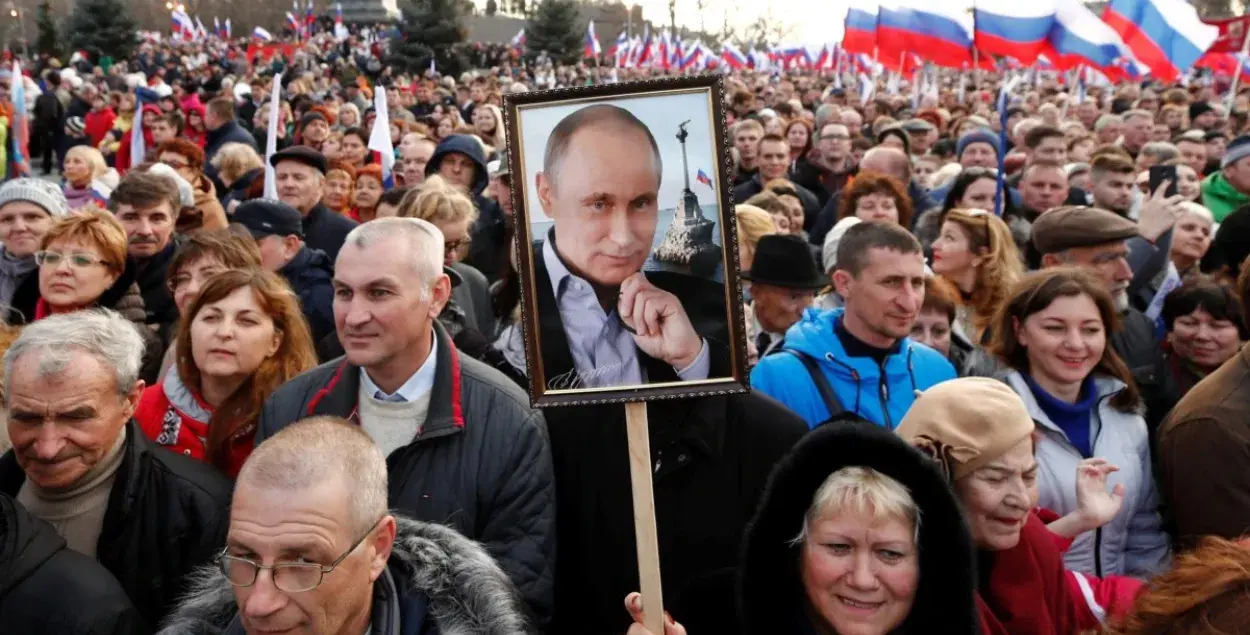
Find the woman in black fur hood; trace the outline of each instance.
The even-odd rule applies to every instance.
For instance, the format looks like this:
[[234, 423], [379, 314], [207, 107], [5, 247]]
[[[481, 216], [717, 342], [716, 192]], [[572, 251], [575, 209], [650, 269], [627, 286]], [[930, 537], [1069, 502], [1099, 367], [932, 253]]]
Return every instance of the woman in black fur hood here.
[[746, 635], [832, 634], [843, 635], [927, 634], [972, 635], [979, 632], [976, 614], [974, 553], [969, 532], [954, 495], [933, 462], [888, 430], [848, 415], [824, 425], [806, 436], [774, 469], [765, 494], [746, 535], [739, 574], [739, 610]]

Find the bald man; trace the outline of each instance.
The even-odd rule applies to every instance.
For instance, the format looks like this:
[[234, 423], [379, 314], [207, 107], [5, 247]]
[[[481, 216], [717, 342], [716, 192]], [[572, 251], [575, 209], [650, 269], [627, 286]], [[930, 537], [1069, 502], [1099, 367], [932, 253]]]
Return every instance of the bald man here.
[[[906, 186], [907, 193], [914, 206], [924, 200], [924, 190], [912, 181], [912, 169], [910, 160], [904, 152], [895, 148], [875, 147], [868, 151], [860, 162], [857, 173], [874, 172], [891, 176]], [[820, 212], [809, 232], [809, 239], [812, 244], [823, 245], [824, 238], [839, 218], [841, 192], [834, 193]]]

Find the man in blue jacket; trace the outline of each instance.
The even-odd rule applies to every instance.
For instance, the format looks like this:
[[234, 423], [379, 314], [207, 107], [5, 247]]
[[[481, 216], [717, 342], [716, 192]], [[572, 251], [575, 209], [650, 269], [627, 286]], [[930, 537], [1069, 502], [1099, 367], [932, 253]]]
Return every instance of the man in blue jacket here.
[[915, 400], [915, 393], [957, 376], [953, 367], [940, 353], [907, 338], [924, 298], [925, 271], [921, 245], [909, 232], [893, 224], [862, 223], [849, 229], [840, 241], [833, 281], [837, 293], [844, 299], [845, 308], [826, 311], [808, 308], [801, 320], [788, 330], [782, 351], [762, 359], [750, 374], [752, 387], [780, 401], [815, 427], [846, 410], [893, 430]]

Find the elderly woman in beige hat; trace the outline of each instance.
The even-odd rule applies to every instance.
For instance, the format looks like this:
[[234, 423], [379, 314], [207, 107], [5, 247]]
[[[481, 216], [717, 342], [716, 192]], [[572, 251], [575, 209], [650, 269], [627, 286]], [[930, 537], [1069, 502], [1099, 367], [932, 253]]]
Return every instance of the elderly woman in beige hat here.
[[1038, 464], [1034, 456], [1034, 424], [1019, 396], [1005, 384], [988, 378], [963, 378], [940, 383], [919, 396], [897, 429], [897, 434], [934, 459], [959, 498], [978, 553], [978, 605], [983, 635], [1067, 635], [1100, 628], [1100, 620], [1087, 602], [1073, 591], [1053, 536], [1034, 513]]

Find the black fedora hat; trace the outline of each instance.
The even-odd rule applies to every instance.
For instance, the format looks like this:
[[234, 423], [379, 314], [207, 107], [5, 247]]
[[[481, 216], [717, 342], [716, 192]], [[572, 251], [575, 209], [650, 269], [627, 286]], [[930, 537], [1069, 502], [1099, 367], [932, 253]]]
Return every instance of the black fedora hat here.
[[761, 237], [757, 244], [752, 268], [741, 275], [743, 279], [753, 282], [791, 289], [820, 289], [828, 285], [828, 280], [819, 271], [815, 259], [807, 242], [797, 235], [772, 234]]

